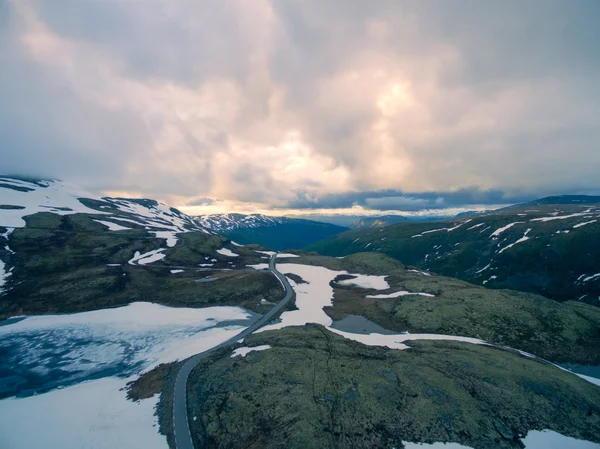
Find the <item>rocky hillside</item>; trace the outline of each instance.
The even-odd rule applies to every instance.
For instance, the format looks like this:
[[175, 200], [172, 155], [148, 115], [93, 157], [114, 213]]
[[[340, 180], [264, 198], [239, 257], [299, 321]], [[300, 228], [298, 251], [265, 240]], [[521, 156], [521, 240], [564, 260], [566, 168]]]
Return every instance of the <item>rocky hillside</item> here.
[[240, 243], [249, 244], [253, 243], [277, 250], [296, 248], [302, 248], [316, 241], [328, 238], [347, 230], [347, 228], [328, 223], [319, 222], [310, 220], [282, 217], [275, 217], [258, 214], [247, 215], [235, 214], [217, 214], [200, 216], [195, 218], [195, 222], [204, 227]]
[[[278, 298], [280, 291], [279, 283], [268, 273], [246, 269], [247, 264], [264, 262], [269, 256], [232, 242], [199, 224], [195, 220], [175, 209], [153, 200], [142, 199], [98, 198], [73, 186], [57, 181], [22, 180], [11, 178], [0, 178], [0, 319], [14, 315], [73, 312], [92, 310], [149, 300], [168, 305], [201, 307], [211, 305], [245, 305], [251, 309], [261, 310], [260, 299]], [[203, 288], [198, 289], [198, 282], [203, 282]], [[228, 282], [212, 282], [221, 278]]]
[[540, 294], [559, 301], [576, 300], [598, 305], [600, 293], [600, 204], [597, 197], [558, 197], [444, 222], [416, 223], [400, 223], [383, 228], [349, 231], [309, 246], [309, 249], [330, 256], [342, 256], [358, 252], [375, 251], [390, 255], [409, 265], [493, 288], [507, 288]]

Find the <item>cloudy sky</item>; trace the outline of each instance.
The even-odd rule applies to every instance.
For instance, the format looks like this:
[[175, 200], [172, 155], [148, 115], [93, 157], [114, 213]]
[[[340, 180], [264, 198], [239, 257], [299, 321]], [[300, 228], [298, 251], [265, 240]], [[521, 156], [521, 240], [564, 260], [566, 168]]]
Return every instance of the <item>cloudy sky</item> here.
[[64, 179], [100, 193], [158, 198], [191, 212], [226, 210], [288, 212], [292, 210], [408, 210], [486, 207], [552, 194], [600, 192], [600, 4], [599, 0], [491, 0], [372, 0], [236, 0], [0, 0], [0, 172]]

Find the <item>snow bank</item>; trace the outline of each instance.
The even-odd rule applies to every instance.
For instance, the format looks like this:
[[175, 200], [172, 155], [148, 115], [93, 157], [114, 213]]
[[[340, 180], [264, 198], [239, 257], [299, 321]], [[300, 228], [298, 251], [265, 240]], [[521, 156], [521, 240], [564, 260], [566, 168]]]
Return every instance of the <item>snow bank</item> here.
[[273, 251], [261, 251], [255, 250], [255, 252], [263, 254], [270, 256], [272, 256], [278, 253], [275, 252]]
[[483, 340], [467, 337], [432, 334], [403, 334], [385, 335], [373, 333], [371, 334], [356, 334], [338, 330], [330, 327], [329, 330], [348, 339], [356, 341], [369, 346], [378, 346], [401, 350], [408, 349], [404, 342], [414, 340], [435, 340], [456, 341], [465, 342], [473, 344], [486, 344]]
[[446, 443], [438, 442], [430, 444], [426, 443], [418, 443], [404, 442], [403, 440], [404, 448], [407, 449], [473, 449], [470, 447], [464, 446], [457, 443]]
[[352, 284], [361, 288], [368, 289], [385, 290], [391, 288], [385, 279], [387, 276], [369, 275], [357, 274], [359, 275], [352, 275], [356, 278], [339, 281], [338, 280], [338, 284], [347, 286]]
[[365, 296], [368, 298], [382, 299], [391, 298], [395, 298], [403, 296], [412, 295], [418, 295], [430, 297], [435, 297], [435, 295], [426, 293], [418, 292], [398, 291], [389, 294], [369, 295]]
[[153, 231], [157, 238], [161, 238], [166, 240], [167, 247], [174, 247], [177, 243], [178, 239], [176, 235], [177, 231]]
[[545, 430], [541, 431], [529, 431], [526, 437], [521, 440], [525, 445], [526, 449], [600, 449], [600, 444], [568, 437], [550, 430]]
[[415, 273], [427, 276], [431, 276], [431, 273], [417, 270], [415, 269], [410, 269], [406, 271], [410, 272]]
[[31, 368], [44, 382], [48, 382], [45, 372], [56, 376], [57, 365], [63, 373], [61, 379], [72, 384], [95, 375], [108, 376], [94, 381], [79, 383], [66, 388], [19, 399], [11, 398], [0, 401], [0, 446], [15, 449], [45, 448], [50, 449], [126, 449], [142, 447], [146, 449], [167, 449], [166, 439], [158, 433], [153, 411], [159, 396], [136, 403], [126, 400], [125, 391], [121, 391], [132, 377], [159, 364], [180, 360], [215, 346], [238, 334], [245, 327], [238, 325], [215, 327], [223, 321], [246, 320], [252, 315], [239, 307], [213, 307], [201, 309], [167, 307], [149, 303], [134, 303], [125, 307], [65, 315], [30, 316], [18, 322], [0, 327], [0, 337], [6, 350], [18, 354], [18, 363]]
[[555, 216], [538, 218], [530, 220], [531, 221], [536, 221], [544, 222], [557, 220], [561, 220], [582, 216], [587, 215], [590, 213], [588, 212], [585, 212], [581, 213], [576, 213], [568, 215], [562, 216]]
[[573, 227], [574, 229], [582, 227], [587, 225], [592, 224], [597, 222], [597, 220], [594, 220], [590, 221], [584, 222], [574, 225]]
[[262, 270], [267, 269], [269, 268], [269, 264], [263, 263], [259, 264], [249, 265], [246, 266], [253, 268], [257, 270]]
[[532, 228], [530, 228], [525, 231], [524, 236], [519, 239], [515, 242], [513, 243], [508, 245], [500, 250], [499, 253], [500, 254], [518, 244], [526, 241], [530, 239], [530, 237], [528, 237], [529, 232], [531, 232]]
[[297, 284], [290, 282], [296, 293], [296, 299], [295, 303], [298, 310], [283, 312], [281, 316], [281, 322], [273, 325], [263, 327], [260, 331], [270, 330], [283, 328], [289, 326], [300, 326], [310, 323], [317, 323], [326, 326], [330, 326], [332, 322], [331, 318], [323, 311], [323, 307], [328, 306], [332, 304], [333, 289], [329, 284], [335, 277], [341, 274], [348, 274], [344, 271], [335, 271], [319, 266], [313, 266], [298, 264], [277, 264], [278, 271], [285, 273], [293, 273], [299, 275], [306, 283]]
[[79, 384], [68, 388], [26, 398], [0, 400], [0, 440], [3, 447], [14, 449], [42, 448], [47, 449], [129, 449], [133, 448], [156, 449], [168, 449], [166, 437], [158, 433], [154, 409], [158, 401], [158, 396], [135, 403], [126, 399], [126, 392], [121, 390], [128, 380], [116, 378], [106, 378]]
[[517, 224], [524, 223], [522, 222], [515, 222], [507, 225], [498, 229], [495, 231], [489, 236], [492, 238], [497, 237], [504, 232], [512, 227]]
[[224, 248], [216, 250], [216, 252], [222, 255], [230, 257], [238, 257], [239, 255], [230, 250], [226, 248]]
[[112, 222], [100, 220], [93, 220], [105, 226], [110, 230], [108, 231], [114, 231], [129, 230], [132, 228], [128, 228], [117, 224]]
[[1, 260], [0, 261], [0, 294], [4, 291], [3, 286], [4, 286], [6, 282], [8, 277], [11, 275], [10, 271], [7, 272], [5, 263]]
[[230, 357], [233, 358], [238, 356], [245, 357], [248, 353], [258, 351], [263, 351], [268, 349], [272, 349], [270, 345], [259, 345], [261, 346], [251, 347], [242, 347], [235, 350]]
[[163, 259], [166, 255], [162, 253], [166, 249], [163, 248], [159, 249], [153, 250], [143, 254], [140, 254], [139, 251], [136, 251], [133, 258], [127, 262], [131, 265], [137, 265], [135, 264], [145, 265]]
[[0, 211], [0, 225], [7, 227], [24, 227], [26, 223], [23, 217], [40, 212], [50, 212], [60, 215], [65, 215], [77, 213], [86, 213], [99, 215], [108, 214], [86, 207], [80, 202], [78, 198], [96, 198], [92, 194], [84, 191], [73, 185], [57, 181], [43, 181], [38, 185], [32, 182], [0, 177], [0, 183], [27, 190], [21, 191], [6, 187], [0, 187], [0, 204], [20, 206], [25, 209], [4, 209]]
[[297, 255], [296, 254], [288, 253], [277, 253], [277, 258], [288, 258], [301, 257]]

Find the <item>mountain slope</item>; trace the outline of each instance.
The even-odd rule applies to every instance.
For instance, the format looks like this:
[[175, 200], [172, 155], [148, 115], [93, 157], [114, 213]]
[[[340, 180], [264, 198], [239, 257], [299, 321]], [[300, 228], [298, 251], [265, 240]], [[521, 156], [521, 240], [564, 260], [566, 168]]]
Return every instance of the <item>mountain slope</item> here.
[[242, 244], [256, 243], [262, 246], [279, 250], [294, 248], [302, 248], [316, 241], [328, 238], [348, 229], [332, 224], [308, 220], [283, 217], [274, 217], [258, 214], [245, 215], [241, 214], [214, 214], [196, 217], [195, 221], [202, 226]]
[[[250, 248], [236, 245], [195, 222], [193, 218], [154, 200], [113, 198], [98, 198], [68, 184], [57, 181], [24, 180], [2, 177], [0, 181], [0, 319], [14, 315], [75, 312], [127, 305], [131, 302], [152, 300], [163, 304], [180, 306], [243, 305], [258, 311], [266, 307], [258, 305], [262, 299], [277, 299], [281, 287], [268, 273], [246, 270], [246, 264], [262, 263], [269, 257]], [[227, 282], [205, 282], [200, 290], [197, 283], [206, 278]]]
[[598, 305], [600, 293], [600, 205], [593, 196], [585, 205], [580, 197], [572, 201], [567, 197], [561, 197], [562, 204], [546, 204], [547, 200], [486, 213], [473, 217], [433, 223], [399, 223], [385, 228], [349, 231], [327, 240], [310, 245], [307, 249], [331, 256], [341, 256], [362, 251], [377, 251], [393, 256], [404, 263], [492, 288], [506, 288], [537, 293], [559, 301], [579, 300]]

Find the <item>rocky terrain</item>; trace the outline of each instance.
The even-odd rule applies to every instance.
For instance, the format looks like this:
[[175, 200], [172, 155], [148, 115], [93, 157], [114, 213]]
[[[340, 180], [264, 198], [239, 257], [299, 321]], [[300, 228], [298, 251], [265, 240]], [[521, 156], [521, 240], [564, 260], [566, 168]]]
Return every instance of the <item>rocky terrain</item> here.
[[505, 288], [540, 294], [558, 301], [578, 300], [599, 306], [600, 288], [600, 207], [597, 197], [565, 197], [550, 198], [504, 209], [452, 220], [423, 223], [399, 223], [379, 229], [373, 228], [349, 231], [309, 246], [308, 249], [330, 256], [340, 256], [367, 251], [380, 252], [421, 269], [461, 279], [491, 288]]

